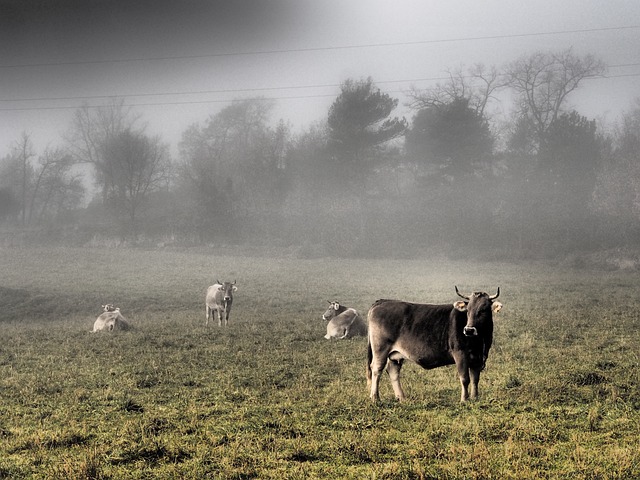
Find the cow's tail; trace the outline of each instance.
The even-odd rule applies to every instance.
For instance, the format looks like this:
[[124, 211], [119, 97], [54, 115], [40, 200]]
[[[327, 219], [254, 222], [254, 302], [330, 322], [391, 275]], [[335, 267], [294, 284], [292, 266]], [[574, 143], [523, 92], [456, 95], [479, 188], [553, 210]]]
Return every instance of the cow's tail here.
[[372, 350], [370, 337], [368, 332], [367, 337], [367, 361], [366, 368], [367, 386], [369, 387], [371, 386], [372, 376], [371, 364], [373, 359], [373, 355]]
[[374, 307], [387, 300], [377, 300], [369, 309], [367, 316], [367, 362], [366, 369], [367, 385], [369, 389], [371, 389], [372, 379], [372, 371], [371, 367], [373, 359], [373, 354], [371, 336], [372, 335], [371, 328], [374, 322], [374, 316], [375, 316], [373, 311]]

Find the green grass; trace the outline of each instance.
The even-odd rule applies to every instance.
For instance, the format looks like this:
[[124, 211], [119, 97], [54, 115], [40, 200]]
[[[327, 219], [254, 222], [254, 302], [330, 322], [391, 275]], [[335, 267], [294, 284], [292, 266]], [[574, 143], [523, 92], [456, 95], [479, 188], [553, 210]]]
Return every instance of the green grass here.
[[[640, 478], [639, 306], [637, 272], [572, 271], [541, 264], [520, 265], [455, 261], [309, 260], [222, 255], [216, 250], [174, 252], [77, 249], [0, 249], [0, 478], [228, 478], [481, 479]], [[387, 378], [381, 382], [382, 405], [369, 403], [364, 372], [366, 339], [327, 342], [321, 315], [329, 299], [366, 311], [375, 298], [392, 297], [415, 301], [453, 302], [455, 283], [464, 290], [501, 288], [504, 309], [496, 320], [494, 345], [480, 383], [480, 400], [459, 405], [459, 385], [452, 367], [426, 371], [408, 364], [402, 372], [408, 402], [396, 404]], [[204, 326], [204, 291], [217, 279], [239, 282], [229, 327]], [[131, 331], [91, 334], [92, 324], [103, 303], [116, 303], [135, 328]]]

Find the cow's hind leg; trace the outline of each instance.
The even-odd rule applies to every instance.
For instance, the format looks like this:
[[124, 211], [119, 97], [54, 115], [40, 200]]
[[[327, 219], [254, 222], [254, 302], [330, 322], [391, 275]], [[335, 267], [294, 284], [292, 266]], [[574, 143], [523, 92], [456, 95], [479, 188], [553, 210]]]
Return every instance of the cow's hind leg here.
[[379, 392], [379, 387], [380, 377], [384, 369], [386, 361], [386, 356], [385, 358], [385, 362], [381, 362], [381, 361], [374, 358], [369, 366], [371, 367], [370, 396], [371, 400], [375, 403], [380, 401]]
[[387, 371], [389, 375], [391, 383], [396, 399], [401, 402], [405, 400], [405, 396], [400, 383], [400, 373], [403, 363], [403, 359], [390, 359], [387, 365]]
[[208, 326], [209, 323], [209, 319], [212, 314], [212, 309], [208, 306], [210, 305], [206, 305], [205, 307], [206, 313], [206, 321], [205, 325]]

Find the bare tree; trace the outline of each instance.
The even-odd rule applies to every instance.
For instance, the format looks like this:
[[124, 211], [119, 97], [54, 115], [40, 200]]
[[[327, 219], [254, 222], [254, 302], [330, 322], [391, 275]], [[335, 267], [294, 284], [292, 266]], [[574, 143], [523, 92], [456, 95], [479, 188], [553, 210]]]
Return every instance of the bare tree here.
[[3, 193], [3, 204], [4, 217], [14, 217], [21, 225], [25, 225], [27, 221], [27, 203], [29, 188], [33, 175], [33, 168], [31, 164], [30, 159], [35, 155], [29, 133], [23, 132], [18, 140], [14, 141], [10, 146], [10, 153], [0, 161], [0, 187]]
[[48, 213], [53, 216], [57, 215], [63, 210], [75, 207], [79, 204], [84, 194], [84, 187], [79, 176], [71, 174], [71, 169], [75, 163], [72, 157], [60, 148], [51, 149], [47, 148], [39, 158], [38, 165], [34, 172], [29, 205], [28, 223], [37, 220], [41, 221], [45, 219]]
[[30, 159], [35, 155], [32, 142], [30, 136], [27, 132], [22, 132], [19, 140], [15, 142], [13, 149], [14, 155], [18, 161], [20, 166], [20, 172], [21, 190], [20, 194], [21, 200], [21, 222], [23, 226], [27, 224], [27, 206], [28, 190], [32, 169], [30, 163]]
[[113, 98], [107, 105], [99, 107], [91, 107], [86, 103], [75, 111], [71, 127], [65, 138], [67, 143], [69, 152], [77, 163], [87, 163], [94, 166], [96, 184], [102, 188], [103, 200], [107, 199], [108, 187], [107, 182], [114, 174], [108, 170], [113, 166], [104, 158], [105, 151], [104, 147], [106, 142], [126, 131], [142, 133], [145, 127], [140, 125], [140, 115], [133, 112], [130, 107], [124, 106], [124, 99]]
[[18, 208], [20, 223], [24, 226], [33, 224], [56, 216], [64, 211], [78, 206], [84, 194], [84, 188], [79, 177], [70, 173], [75, 161], [61, 148], [48, 148], [34, 161], [36, 155], [31, 142], [30, 135], [23, 133], [18, 141], [14, 143], [11, 153], [2, 162], [0, 166], [0, 187], [4, 192], [5, 200], [10, 202], [10, 209], [12, 216]]
[[562, 113], [569, 95], [576, 90], [584, 79], [599, 76], [605, 73], [606, 68], [603, 62], [591, 55], [579, 56], [575, 55], [571, 48], [557, 53], [547, 52], [538, 52], [528, 56], [524, 56], [507, 65], [506, 74], [509, 86], [516, 92], [516, 109], [519, 116], [529, 119], [537, 137], [538, 142], [543, 142], [550, 126], [558, 117]]
[[447, 81], [437, 84], [433, 87], [422, 90], [412, 87], [407, 94], [411, 100], [408, 102], [408, 106], [416, 110], [447, 105], [463, 100], [468, 101], [468, 107], [474, 110], [477, 115], [481, 117], [485, 116], [487, 106], [491, 100], [496, 99], [495, 94], [507, 85], [505, 77], [499, 73], [496, 67], [492, 66], [488, 68], [482, 64], [477, 64], [465, 71], [462, 67], [447, 71], [449, 77]]
[[107, 204], [126, 219], [127, 230], [135, 237], [138, 229], [139, 213], [147, 201], [150, 193], [168, 187], [170, 172], [169, 147], [161, 142], [159, 137], [150, 138], [140, 133], [126, 130], [111, 137], [105, 141], [100, 154], [103, 162], [103, 184], [106, 188]]

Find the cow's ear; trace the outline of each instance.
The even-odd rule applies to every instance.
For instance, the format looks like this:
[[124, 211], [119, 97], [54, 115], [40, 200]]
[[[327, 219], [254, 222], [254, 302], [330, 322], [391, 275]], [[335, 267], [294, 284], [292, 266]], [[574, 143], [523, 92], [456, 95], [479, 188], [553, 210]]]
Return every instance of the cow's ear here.
[[453, 305], [455, 309], [462, 312], [466, 311], [467, 307], [467, 303], [463, 301], [458, 301], [453, 304]]
[[333, 305], [333, 307], [336, 311], [340, 308], [340, 304], [337, 302], [336, 301]]
[[492, 305], [492, 309], [494, 313], [496, 313], [500, 312], [503, 307], [502, 303], [497, 301], [494, 301]]
[[234, 284], [233, 289], [234, 292], [237, 291], [237, 288]]

